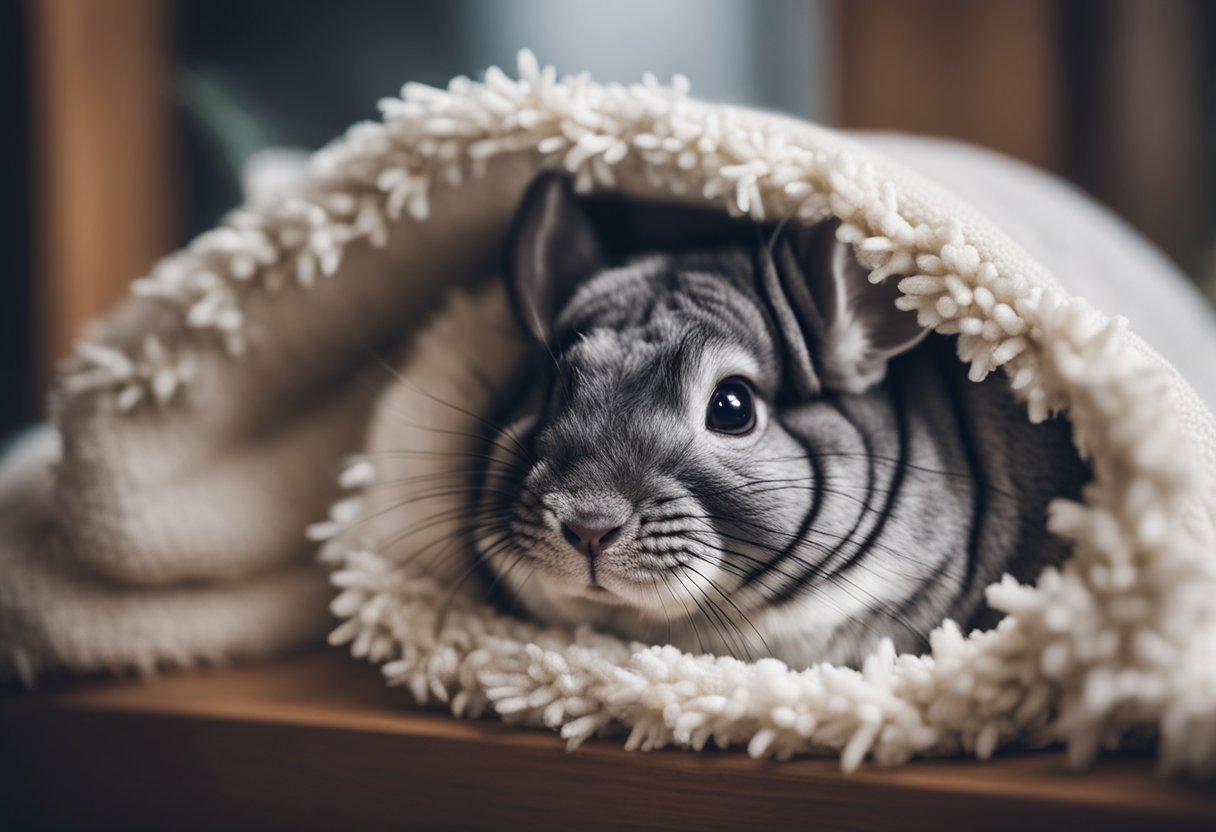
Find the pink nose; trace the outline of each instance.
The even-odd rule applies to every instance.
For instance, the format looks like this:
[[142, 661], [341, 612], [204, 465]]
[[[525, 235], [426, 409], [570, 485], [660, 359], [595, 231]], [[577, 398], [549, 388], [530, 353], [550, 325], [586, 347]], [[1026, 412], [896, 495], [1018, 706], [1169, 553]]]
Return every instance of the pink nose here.
[[610, 528], [590, 528], [573, 523], [561, 523], [562, 534], [569, 543], [581, 552], [592, 557], [598, 556], [615, 542], [619, 538], [622, 527], [618, 526]]

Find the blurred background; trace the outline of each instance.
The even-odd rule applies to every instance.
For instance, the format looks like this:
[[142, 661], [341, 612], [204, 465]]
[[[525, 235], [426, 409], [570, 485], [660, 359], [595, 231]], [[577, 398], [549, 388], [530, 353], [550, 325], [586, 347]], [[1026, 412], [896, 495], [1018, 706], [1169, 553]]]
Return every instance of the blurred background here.
[[711, 0], [448, 0], [442, 3], [315, 0], [0, 0], [0, 105], [6, 129], [0, 138], [0, 221], [7, 257], [0, 294], [0, 438], [39, 418], [55, 359], [67, 353], [88, 321], [115, 302], [160, 257], [209, 227], [239, 200], [241, 163], [266, 147], [317, 148], [359, 119], [375, 118], [377, 99], [396, 94], [407, 79], [443, 86], [453, 75], [477, 75], [492, 63], [512, 69], [516, 50], [526, 45], [562, 73], [589, 70], [598, 81], [633, 81], [649, 70], [665, 80], [677, 71], [691, 77], [696, 96], [783, 111], [845, 128], [888, 129], [954, 137], [987, 146], [1056, 172], [1112, 207], [1164, 250], [1212, 297], [1216, 294], [1216, 152], [1216, 4], [1192, 0]]

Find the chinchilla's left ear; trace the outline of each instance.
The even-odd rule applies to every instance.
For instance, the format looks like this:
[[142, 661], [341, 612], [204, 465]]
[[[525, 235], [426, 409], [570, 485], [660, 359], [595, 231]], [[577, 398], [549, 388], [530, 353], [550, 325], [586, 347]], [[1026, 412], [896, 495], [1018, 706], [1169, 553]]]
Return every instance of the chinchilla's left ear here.
[[615, 195], [575, 195], [569, 176], [553, 171], [540, 174], [525, 191], [507, 240], [505, 272], [517, 317], [536, 339], [546, 343], [553, 339], [553, 322], [581, 284], [611, 263], [658, 252], [701, 251], [749, 245], [755, 233], [755, 224], [710, 209], [683, 204], [641, 200]]
[[926, 334], [913, 313], [903, 311], [894, 306], [899, 294], [894, 278], [877, 285], [868, 282], [868, 271], [856, 259], [851, 247], [836, 238], [839, 221], [833, 220], [781, 230], [769, 246], [762, 246], [759, 255], [759, 274], [784, 340], [787, 374], [798, 398], [812, 397], [825, 389], [858, 394], [883, 380], [889, 359], [914, 347]]
[[531, 184], [524, 195], [509, 234], [505, 268], [511, 299], [520, 322], [541, 343], [552, 341], [552, 322], [581, 283], [603, 267], [605, 259], [597, 234], [583, 208], [576, 199], [568, 177], [553, 173], [544, 173]]

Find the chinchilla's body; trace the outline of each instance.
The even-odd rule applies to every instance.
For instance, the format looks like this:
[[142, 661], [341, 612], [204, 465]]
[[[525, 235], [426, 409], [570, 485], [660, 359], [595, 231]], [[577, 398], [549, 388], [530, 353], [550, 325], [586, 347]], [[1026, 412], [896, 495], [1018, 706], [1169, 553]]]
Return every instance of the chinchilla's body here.
[[963, 624], [988, 623], [982, 587], [1007, 571], [1024, 580], [1066, 556], [1066, 545], [1045, 531], [1047, 503], [1076, 493], [1087, 477], [1062, 420], [1032, 426], [1000, 378], [972, 384], [944, 336], [924, 337], [912, 316], [895, 310], [893, 290], [865, 285], [865, 275], [829, 225], [756, 234], [754, 244], [644, 256], [609, 267], [595, 231], [562, 180], [544, 178], [527, 195], [514, 231], [509, 269], [516, 309], [539, 343], [537, 369], [517, 392], [506, 429], [493, 441], [475, 509], [479, 558], [497, 588], [523, 610], [542, 620], [571, 625], [588, 624], [637, 640], [751, 658], [771, 655], [798, 667], [822, 660], [854, 664], [884, 636], [906, 651], [922, 649], [928, 632], [948, 616]]

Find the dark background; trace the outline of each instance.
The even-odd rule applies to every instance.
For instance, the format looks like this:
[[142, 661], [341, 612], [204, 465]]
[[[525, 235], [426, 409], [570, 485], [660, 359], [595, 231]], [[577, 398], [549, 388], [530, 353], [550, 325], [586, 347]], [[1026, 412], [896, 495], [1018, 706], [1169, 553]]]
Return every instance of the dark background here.
[[0, 2], [0, 122], [14, 127], [0, 131], [0, 229], [0, 242], [7, 255], [0, 286], [0, 443], [10, 429], [34, 418], [37, 411], [33, 287], [33, 227], [30, 207], [31, 181], [28, 57], [24, 33], [25, 19], [23, 7], [18, 3]]
[[240, 166], [249, 155], [267, 147], [317, 148], [357, 120], [376, 117], [376, 102], [409, 80], [441, 85], [457, 74], [476, 75], [493, 63], [512, 71], [516, 49], [526, 45], [562, 73], [589, 70], [598, 81], [633, 81], [646, 71], [687, 74], [700, 97], [744, 103], [843, 126], [953, 136], [989, 146], [1057, 172], [1110, 205], [1157, 243], [1212, 296], [1216, 224], [1213, 194], [1216, 136], [1216, 5], [1193, 0], [630, 0], [602, 3], [549, 0], [422, 2], [288, 0], [0, 0], [1, 107], [0, 218], [7, 259], [0, 297], [0, 439], [38, 418], [55, 359], [67, 352], [87, 321], [124, 295], [126, 285], [161, 256], [210, 226], [240, 199]]

